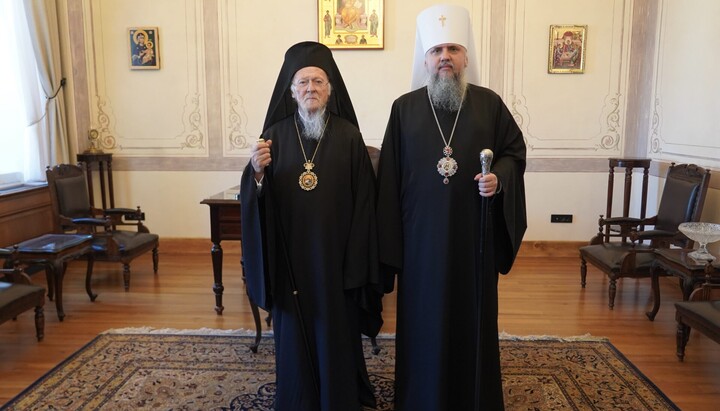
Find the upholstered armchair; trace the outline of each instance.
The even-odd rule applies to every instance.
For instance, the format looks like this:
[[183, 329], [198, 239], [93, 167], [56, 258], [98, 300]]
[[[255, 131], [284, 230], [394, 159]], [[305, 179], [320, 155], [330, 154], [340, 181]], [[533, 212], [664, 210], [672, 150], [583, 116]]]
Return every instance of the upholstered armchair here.
[[13, 250], [5, 249], [0, 249], [0, 258], [6, 259], [8, 264], [4, 264], [13, 268], [0, 268], [0, 324], [12, 319], [15, 320], [17, 316], [29, 310], [34, 308], [35, 314], [36, 337], [38, 341], [42, 341], [44, 337], [44, 318], [45, 288], [35, 285], [33, 285], [28, 275], [21, 270], [17, 263], [17, 247]]
[[[133, 259], [147, 252], [152, 252], [153, 270], [157, 275], [158, 267], [158, 259], [159, 235], [151, 233], [143, 223], [145, 217], [139, 206], [135, 209], [123, 208], [100, 209], [91, 206], [87, 186], [85, 166], [82, 162], [77, 165], [63, 164], [47, 168], [46, 174], [50, 191], [56, 231], [61, 233], [72, 232], [93, 234], [93, 251], [88, 259], [87, 283], [89, 284], [93, 268], [93, 261], [102, 261], [119, 262], [123, 264], [123, 275], [125, 291], [129, 291], [130, 277], [130, 264]], [[90, 298], [94, 300], [94, 294]]]
[[637, 278], [650, 277], [654, 256], [653, 252], [657, 248], [667, 248], [672, 245], [684, 248], [692, 247], [692, 241], [680, 233], [678, 227], [681, 222], [698, 221], [701, 215], [710, 179], [710, 171], [692, 164], [677, 165], [673, 163], [669, 168], [656, 216], [645, 218], [621, 217], [605, 218], [601, 215], [598, 222], [599, 230], [596, 236], [591, 239], [590, 244], [579, 248], [581, 263], [581, 286], [585, 289], [587, 272], [587, 263], [594, 265], [609, 277], [608, 304], [611, 310], [614, 306], [618, 279], [624, 277]]

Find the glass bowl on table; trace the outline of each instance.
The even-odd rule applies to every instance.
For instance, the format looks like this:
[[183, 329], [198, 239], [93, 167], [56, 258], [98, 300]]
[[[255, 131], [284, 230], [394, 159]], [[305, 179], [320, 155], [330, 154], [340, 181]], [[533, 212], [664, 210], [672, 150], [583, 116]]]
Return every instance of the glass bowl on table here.
[[686, 222], [680, 224], [678, 229], [686, 236], [699, 244], [699, 249], [689, 253], [688, 256], [698, 261], [711, 261], [717, 258], [707, 251], [707, 245], [720, 240], [720, 224], [704, 222]]

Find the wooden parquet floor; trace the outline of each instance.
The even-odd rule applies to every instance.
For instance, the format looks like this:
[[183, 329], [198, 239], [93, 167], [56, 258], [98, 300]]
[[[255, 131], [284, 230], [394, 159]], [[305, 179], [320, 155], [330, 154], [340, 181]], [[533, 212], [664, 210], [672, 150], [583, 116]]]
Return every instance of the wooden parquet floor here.
[[[661, 278], [662, 305], [654, 323], [647, 320], [644, 313], [651, 305], [649, 280], [620, 280], [614, 311], [607, 307], [607, 278], [590, 266], [586, 290], [581, 288], [579, 282], [579, 261], [577, 257], [520, 257], [510, 274], [500, 279], [500, 330], [514, 335], [607, 336], [613, 344], [683, 410], [714, 410], [720, 402], [720, 345], [693, 330], [684, 362], [680, 364], [675, 355], [675, 312], [673, 303], [682, 298], [676, 279]], [[93, 289], [99, 296], [96, 302], [90, 302], [84, 290], [84, 262], [70, 262], [64, 284], [64, 304], [66, 319], [58, 322], [54, 302], [46, 303], [45, 341], [38, 343], [35, 339], [33, 314], [30, 310], [12, 321], [0, 325], [0, 404], [5, 403], [101, 332], [113, 328], [149, 326], [159, 328], [199, 328], [250, 329], [254, 327], [242, 284], [239, 254], [226, 252], [224, 268], [224, 315], [215, 314], [210, 253], [161, 254], [159, 275], [153, 276], [150, 256], [145, 256], [133, 262], [130, 292], [123, 291], [121, 265], [96, 262]], [[385, 300], [385, 325], [382, 332], [394, 333], [395, 295], [390, 293]], [[45, 284], [44, 274], [38, 273], [32, 279], [39, 284]]]

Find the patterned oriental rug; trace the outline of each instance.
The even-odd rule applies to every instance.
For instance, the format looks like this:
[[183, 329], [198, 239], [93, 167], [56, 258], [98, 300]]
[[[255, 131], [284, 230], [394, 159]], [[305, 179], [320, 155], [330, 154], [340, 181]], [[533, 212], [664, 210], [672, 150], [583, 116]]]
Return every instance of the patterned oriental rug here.
[[[272, 336], [264, 336], [257, 353], [253, 354], [248, 348], [254, 338], [241, 331], [128, 329], [111, 331], [100, 335], [1, 408], [5, 410], [170, 410], [238, 410], [257, 411], [272, 410], [274, 390], [274, 358]], [[503, 337], [501, 341], [501, 358], [506, 410], [679, 410], [665, 395], [606, 340], [594, 338]], [[392, 336], [377, 338], [382, 351], [377, 355], [372, 354], [369, 340], [365, 341], [367, 363], [378, 402], [378, 410], [392, 410], [393, 396], [394, 340]]]

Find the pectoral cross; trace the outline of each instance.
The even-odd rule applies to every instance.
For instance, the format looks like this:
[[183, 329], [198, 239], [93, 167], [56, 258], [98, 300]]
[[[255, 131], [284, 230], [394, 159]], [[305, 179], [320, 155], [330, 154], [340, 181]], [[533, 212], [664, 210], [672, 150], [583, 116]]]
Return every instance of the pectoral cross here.
[[447, 18], [443, 15], [441, 15], [438, 20], [441, 22], [441, 26], [444, 27], [444, 23]]

